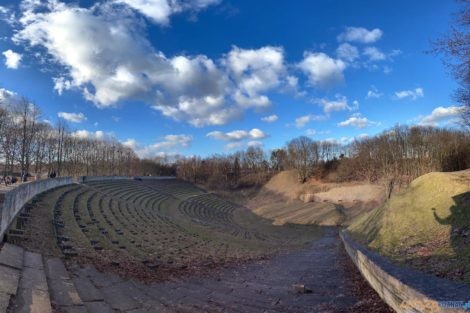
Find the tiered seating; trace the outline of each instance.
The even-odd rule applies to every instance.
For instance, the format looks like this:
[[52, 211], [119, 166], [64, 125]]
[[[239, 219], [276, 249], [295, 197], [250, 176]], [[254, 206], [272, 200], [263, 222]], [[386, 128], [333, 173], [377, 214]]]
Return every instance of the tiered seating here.
[[[59, 245], [68, 256], [76, 254], [71, 243], [71, 237], [78, 237], [80, 244], [96, 251], [119, 249], [134, 256], [144, 259], [151, 255], [161, 255], [163, 261], [173, 262], [176, 257], [179, 261], [204, 255], [206, 241], [198, 239], [196, 235], [187, 231], [170, 217], [159, 211], [160, 204], [169, 198], [167, 195], [160, 194], [153, 190], [141, 186], [137, 189], [133, 182], [128, 183], [124, 181], [112, 186], [105, 184], [93, 184], [93, 189], [86, 186], [77, 187], [64, 192], [57, 200], [54, 210], [54, 218], [53, 223]], [[82, 232], [82, 237], [76, 234]]]
[[157, 191], [166, 194], [168, 194], [180, 199], [186, 199], [190, 197], [200, 195], [205, 193], [205, 191], [191, 184], [184, 181], [174, 179], [168, 180], [158, 180], [144, 179], [141, 184], [148, 186]]
[[64, 205], [64, 199], [71, 194], [75, 194], [79, 188], [69, 188], [61, 194], [57, 200], [53, 210], [53, 217], [52, 224], [53, 230], [56, 240], [58, 247], [61, 249], [63, 254], [68, 257], [74, 256], [78, 255], [73, 244], [70, 237], [66, 235], [64, 229], [66, 224], [62, 216], [62, 208]]
[[74, 257], [79, 253], [92, 255], [111, 252], [119, 252], [120, 257], [129, 257], [154, 264], [156, 260], [163, 263], [184, 265], [194, 260], [233, 258], [247, 255], [254, 256], [273, 251], [281, 247], [284, 239], [277, 235], [278, 229], [242, 208], [184, 182], [176, 180], [124, 180], [96, 181], [80, 185], [73, 185], [62, 187], [54, 193], [53, 216], [52, 223], [57, 244], [66, 257]]
[[193, 222], [233, 236], [240, 237], [244, 239], [251, 240], [251, 239], [264, 241], [266, 237], [260, 234], [255, 230], [248, 229], [237, 224], [233, 217], [234, 212], [239, 207], [229, 202], [224, 200], [213, 194], [203, 194], [200, 196], [192, 197], [187, 200], [180, 203], [179, 210], [184, 214], [190, 217]]

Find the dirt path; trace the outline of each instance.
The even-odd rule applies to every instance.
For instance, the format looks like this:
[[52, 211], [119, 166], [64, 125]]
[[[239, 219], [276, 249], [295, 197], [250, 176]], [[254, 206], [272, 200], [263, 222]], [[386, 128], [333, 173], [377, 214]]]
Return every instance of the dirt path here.
[[[361, 278], [345, 254], [336, 228], [326, 228], [323, 237], [313, 242], [308, 249], [278, 256], [270, 260], [221, 270], [206, 278], [192, 278], [176, 282], [158, 283], [149, 285], [123, 280], [112, 274], [103, 274], [90, 267], [75, 270], [74, 275], [81, 280], [90, 282], [97, 288], [96, 292], [102, 295], [104, 305], [119, 312], [391, 312]], [[292, 284], [305, 284], [312, 293], [301, 294], [294, 292]]]

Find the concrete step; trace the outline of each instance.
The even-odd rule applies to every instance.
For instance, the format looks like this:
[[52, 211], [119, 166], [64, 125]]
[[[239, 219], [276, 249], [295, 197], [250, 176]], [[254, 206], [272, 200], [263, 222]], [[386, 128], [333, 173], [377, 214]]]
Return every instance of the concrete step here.
[[12, 302], [10, 311], [14, 313], [52, 313], [49, 291], [44, 267], [42, 257], [40, 254], [26, 251], [24, 254], [24, 259], [23, 261], [24, 267], [21, 273], [21, 277], [20, 279], [18, 293], [16, 297]]
[[0, 265], [3, 265], [11, 267], [22, 271], [23, 265], [24, 253], [24, 249], [18, 246], [11, 244], [7, 243], [6, 242], [0, 252]]
[[18, 294], [18, 287], [23, 266], [23, 258], [24, 250], [21, 248], [7, 243], [6, 242], [0, 251], [0, 312], [6, 312], [12, 299]]
[[68, 272], [60, 258], [48, 258], [46, 261], [46, 274], [51, 296], [51, 301], [58, 310], [62, 312], [88, 312], [82, 301], [72, 280]]

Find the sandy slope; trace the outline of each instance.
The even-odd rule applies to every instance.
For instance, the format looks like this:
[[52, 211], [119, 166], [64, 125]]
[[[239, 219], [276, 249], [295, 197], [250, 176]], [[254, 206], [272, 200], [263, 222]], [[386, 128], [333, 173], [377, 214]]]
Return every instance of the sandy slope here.
[[303, 184], [298, 182], [296, 171], [283, 171], [272, 178], [258, 191], [242, 197], [244, 205], [251, 209], [257, 214], [266, 218], [272, 219], [275, 224], [293, 223], [298, 224], [337, 225], [348, 224], [350, 219], [364, 212], [379, 206], [383, 202], [384, 190], [382, 186], [362, 183], [351, 183], [337, 184], [311, 180]]

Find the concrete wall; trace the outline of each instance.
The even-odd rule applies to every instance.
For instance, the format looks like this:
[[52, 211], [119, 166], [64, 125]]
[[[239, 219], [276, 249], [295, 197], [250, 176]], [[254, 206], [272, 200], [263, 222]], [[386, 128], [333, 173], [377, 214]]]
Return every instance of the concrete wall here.
[[176, 177], [174, 176], [138, 176], [137, 178], [144, 180], [161, 180], [172, 179], [176, 179]]
[[341, 239], [348, 254], [358, 269], [371, 286], [387, 304], [397, 312], [408, 312], [412, 313], [421, 312], [467, 312], [463, 308], [455, 309], [444, 309], [438, 306], [438, 301], [462, 301], [465, 303], [470, 300], [470, 286], [439, 278], [408, 268], [399, 267], [378, 254], [363, 247], [352, 240], [348, 234], [344, 232], [340, 232]]
[[2, 207], [0, 209], [1, 216], [0, 231], [0, 241], [2, 240], [4, 235], [11, 223], [13, 221], [24, 205], [36, 195], [53, 188], [73, 183], [73, 179], [70, 177], [61, 177], [57, 178], [40, 180], [19, 185], [19, 186], [5, 193]]
[[77, 179], [78, 183], [83, 183], [96, 181], [115, 180], [127, 180], [132, 179], [132, 177], [124, 176], [82, 176]]

